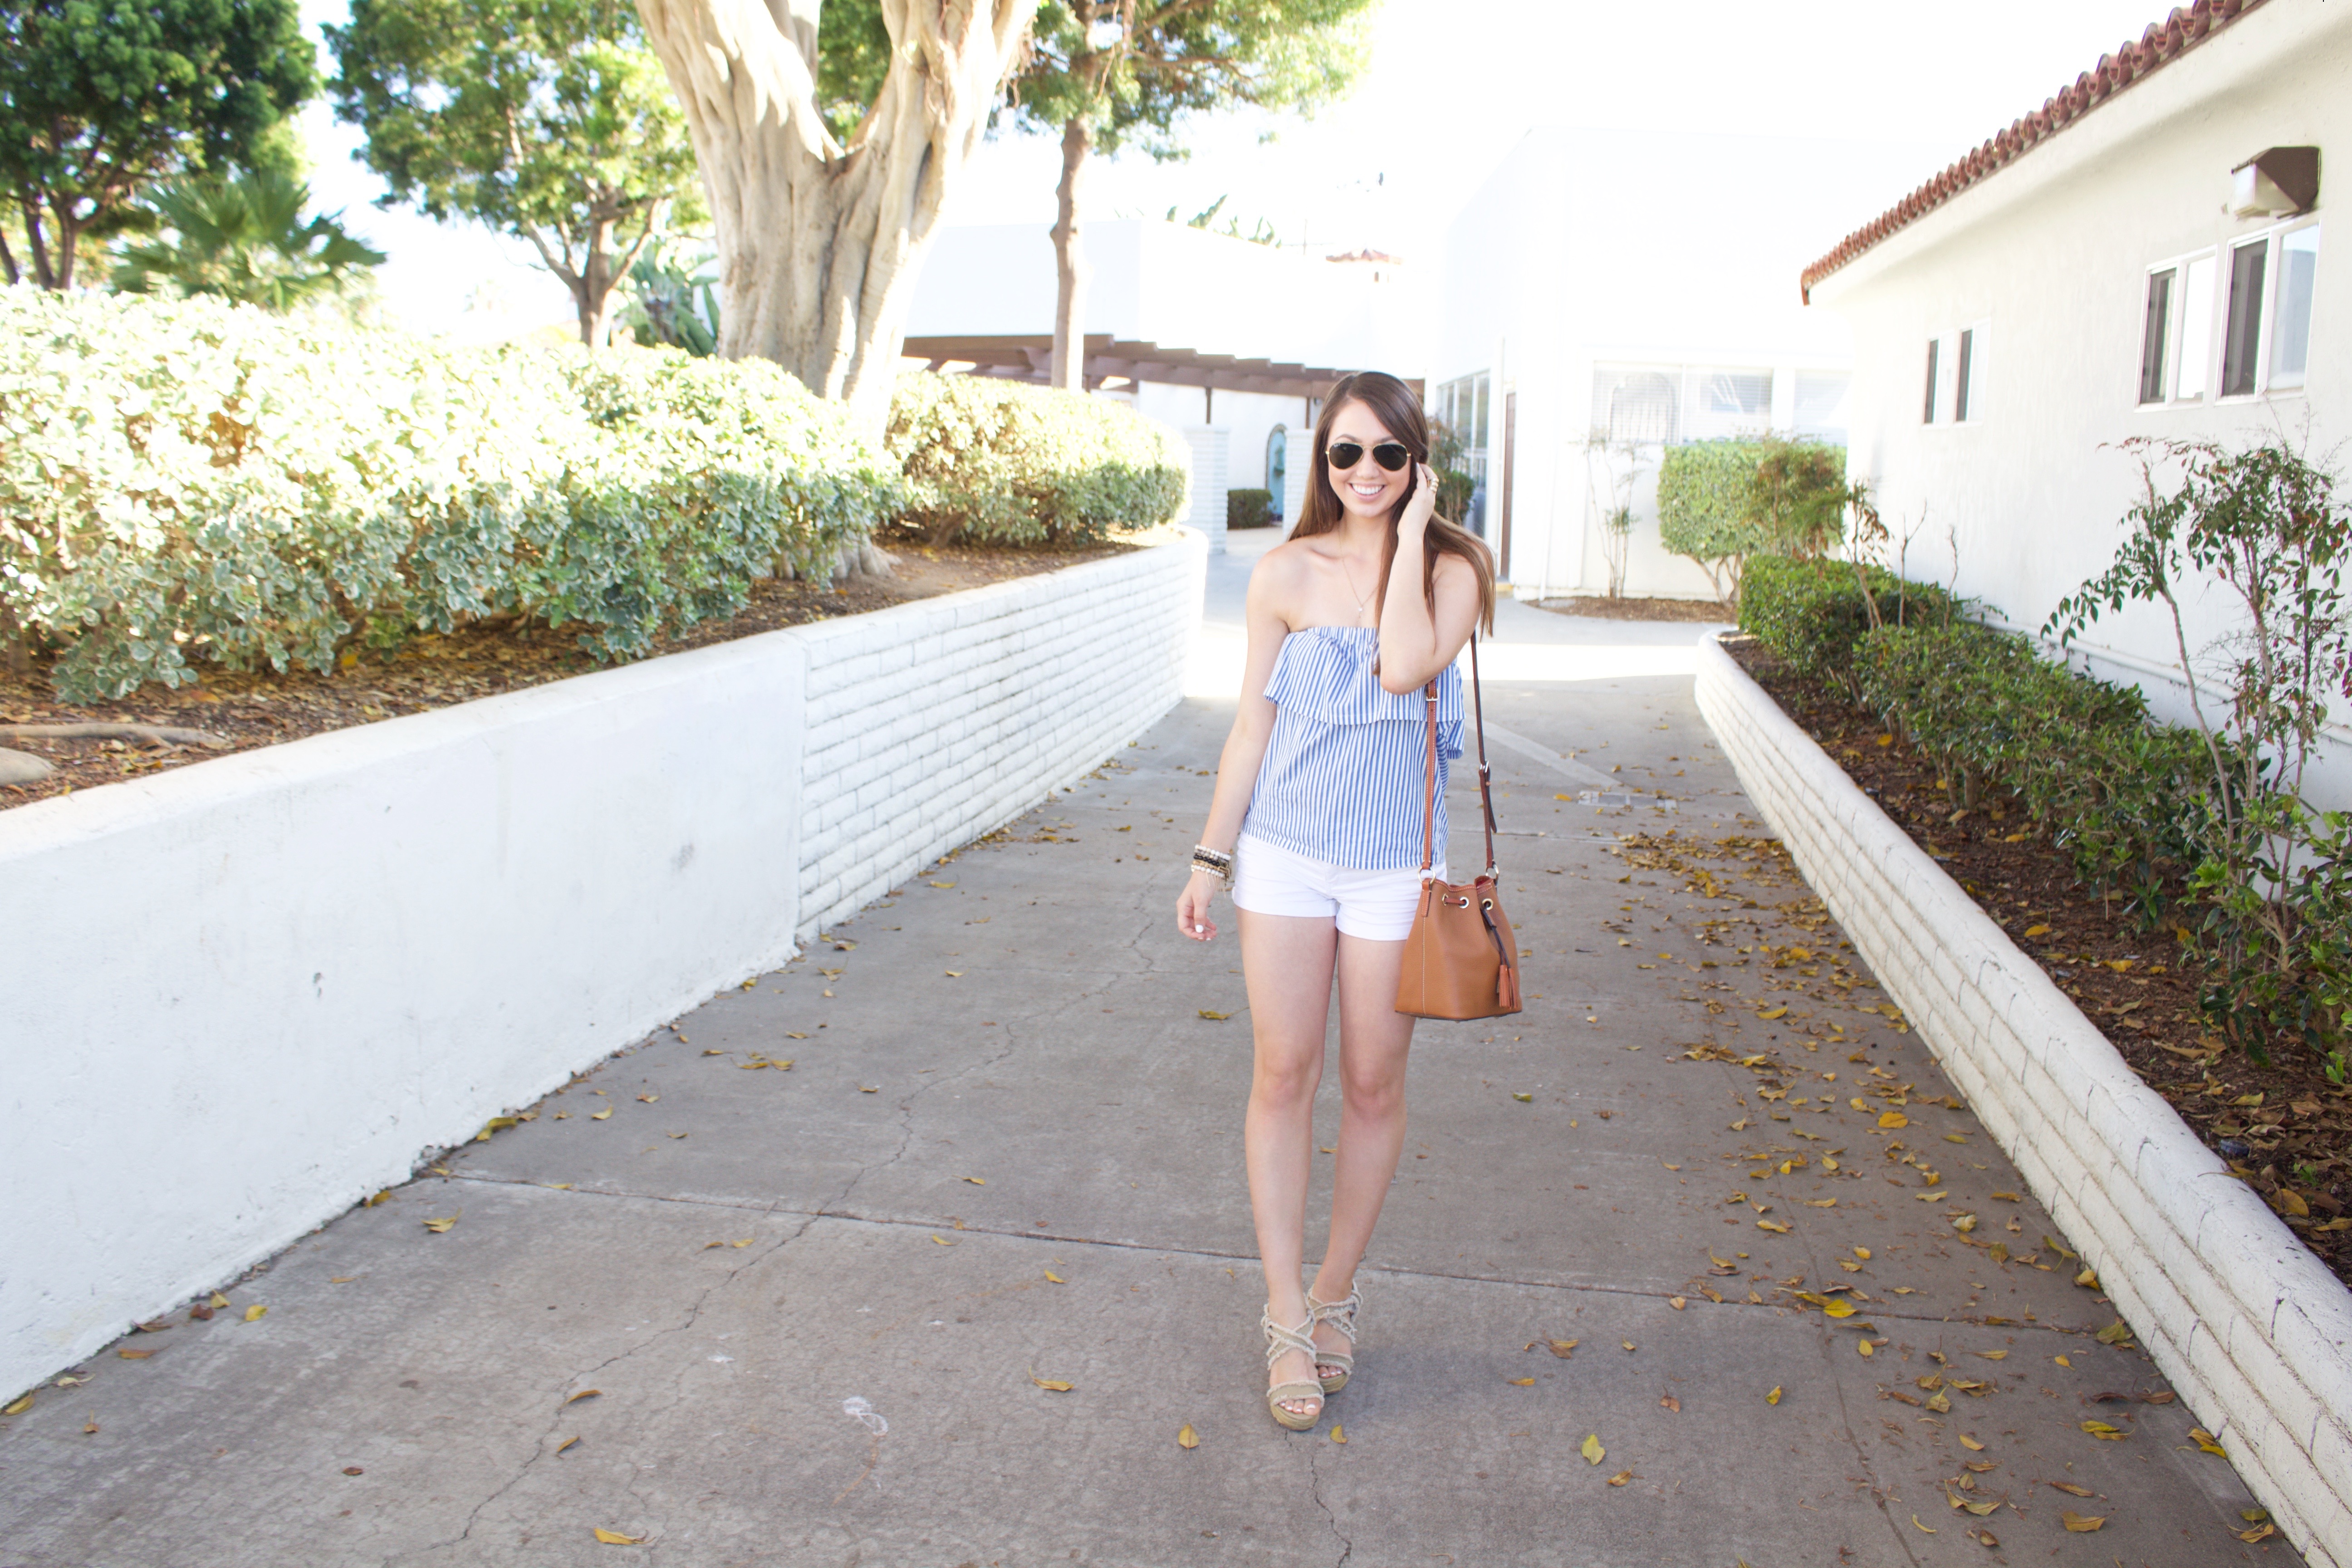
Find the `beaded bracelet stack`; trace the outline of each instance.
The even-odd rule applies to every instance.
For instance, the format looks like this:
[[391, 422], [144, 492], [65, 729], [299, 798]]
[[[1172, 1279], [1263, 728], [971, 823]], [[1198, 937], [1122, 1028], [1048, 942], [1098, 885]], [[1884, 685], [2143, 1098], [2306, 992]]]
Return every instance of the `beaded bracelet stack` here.
[[1217, 851], [1204, 845], [1196, 845], [1192, 853], [1192, 865], [1193, 869], [1207, 872], [1227, 888], [1231, 886], [1234, 858], [1229, 853]]

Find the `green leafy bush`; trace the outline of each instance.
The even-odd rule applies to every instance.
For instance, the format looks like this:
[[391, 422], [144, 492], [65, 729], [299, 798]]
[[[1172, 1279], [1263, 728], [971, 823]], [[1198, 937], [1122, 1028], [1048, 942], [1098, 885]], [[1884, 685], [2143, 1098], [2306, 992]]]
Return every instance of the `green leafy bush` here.
[[0, 632], [57, 649], [52, 682], [71, 701], [124, 695], [148, 679], [184, 683], [195, 660], [327, 669], [345, 645], [506, 614], [583, 625], [583, 644], [604, 658], [642, 655], [677, 628], [741, 607], [752, 579], [783, 566], [822, 579], [840, 552], [897, 508], [900, 480], [840, 411], [771, 365], [528, 348], [476, 349], [209, 301], [49, 294], [0, 290]]
[[1276, 521], [1273, 510], [1273, 496], [1269, 489], [1246, 488], [1229, 489], [1227, 493], [1227, 528], [1232, 529], [1251, 529], [1271, 526]]
[[1764, 548], [1763, 531], [1750, 510], [1751, 488], [1764, 451], [1760, 441], [1722, 440], [1668, 447], [1661, 458], [1657, 482], [1657, 502], [1661, 542], [1666, 549], [1695, 560], [1707, 570], [1721, 599], [1727, 603], [1740, 592], [1743, 562]]
[[1809, 559], [1822, 555], [1843, 537], [1845, 508], [1867, 498], [1845, 482], [1843, 447], [1771, 436], [1759, 439], [1717, 440], [1666, 447], [1660, 462], [1657, 494], [1661, 542], [1669, 550], [1696, 561], [1707, 572], [1719, 597], [1728, 605], [1740, 595], [1748, 559], [1769, 553]]
[[1863, 702], [1936, 763], [1957, 808], [1976, 809], [1995, 791], [2014, 795], [2041, 829], [2069, 855], [2076, 875], [2107, 900], [2120, 895], [2145, 923], [2161, 919], [2196, 856], [2206, 763], [2203, 743], [2193, 731], [2151, 723], [2140, 691], [2093, 679], [2042, 657], [2022, 637], [1958, 620], [1947, 625], [1885, 626], [1864, 635], [1855, 661]]
[[910, 487], [904, 520], [940, 544], [956, 538], [1007, 543], [1084, 544], [1101, 541], [1116, 531], [1150, 527], [1175, 520], [1184, 505], [1189, 485], [1190, 452], [1174, 430], [1107, 399], [983, 377], [917, 373], [901, 377], [891, 405], [885, 445]]
[[1858, 567], [1847, 563], [1804, 562], [1759, 555], [1747, 563], [1740, 593], [1739, 625], [1801, 676], [1823, 681], [1851, 697], [1860, 697], [1856, 659], [1864, 637], [1882, 620], [1900, 625], [1942, 624], [1952, 620], [1956, 605], [1948, 594], [1931, 585], [1906, 582], [1877, 567]]

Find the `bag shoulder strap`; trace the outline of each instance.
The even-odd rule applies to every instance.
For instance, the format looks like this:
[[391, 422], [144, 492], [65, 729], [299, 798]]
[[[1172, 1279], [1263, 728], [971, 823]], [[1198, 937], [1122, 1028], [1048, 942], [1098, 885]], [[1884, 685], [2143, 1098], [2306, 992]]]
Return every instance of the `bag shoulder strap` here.
[[[1477, 746], [1478, 777], [1485, 842], [1485, 874], [1491, 878], [1497, 874], [1493, 838], [1497, 826], [1492, 802], [1491, 772], [1485, 747], [1483, 726], [1483, 690], [1478, 670], [1476, 634], [1474, 629], [1470, 643], [1475, 722]], [[1426, 742], [1424, 804], [1424, 854], [1420, 868], [1424, 877], [1433, 867], [1433, 822], [1438, 757], [1437, 721], [1438, 699], [1436, 679], [1433, 678], [1424, 688]]]

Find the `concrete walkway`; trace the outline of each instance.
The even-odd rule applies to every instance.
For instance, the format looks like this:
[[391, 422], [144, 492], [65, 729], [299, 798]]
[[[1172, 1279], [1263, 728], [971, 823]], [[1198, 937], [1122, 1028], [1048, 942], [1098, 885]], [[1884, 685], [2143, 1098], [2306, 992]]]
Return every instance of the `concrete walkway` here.
[[[0, 1563], [117, 1568], [651, 1563], [1021, 1568], [1056, 1563], [1702, 1565], [2294, 1563], [2284, 1544], [2241, 1545], [2250, 1499], [2224, 1459], [2202, 1452], [2144, 1356], [2092, 1337], [2114, 1321], [2011, 1169], [1940, 1078], [1754, 826], [1689, 701], [1691, 627], [1580, 622], [1509, 605], [1486, 668], [1507, 882], [1527, 957], [1527, 1012], [1499, 1024], [1422, 1026], [1406, 1158], [1368, 1266], [1361, 1371], [1311, 1435], [1285, 1435], [1264, 1414], [1254, 1252], [1238, 1142], [1251, 1037], [1234, 945], [1181, 942], [1171, 914], [1226, 727], [1245, 552], [1215, 563], [1197, 695], [1103, 773], [908, 886], [783, 971], [717, 999], [411, 1184], [327, 1226], [228, 1292], [228, 1309], [109, 1350], [0, 1430]], [[1334, 1073], [1318, 1126], [1337, 1130]]]

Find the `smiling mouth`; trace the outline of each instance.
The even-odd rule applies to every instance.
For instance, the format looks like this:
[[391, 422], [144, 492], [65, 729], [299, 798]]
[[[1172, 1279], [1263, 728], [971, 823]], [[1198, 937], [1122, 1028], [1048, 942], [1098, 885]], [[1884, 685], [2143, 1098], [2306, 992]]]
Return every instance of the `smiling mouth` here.
[[1365, 499], [1370, 499], [1384, 493], [1386, 488], [1384, 484], [1374, 484], [1368, 486], [1360, 482], [1350, 481], [1349, 488], [1359, 496]]

